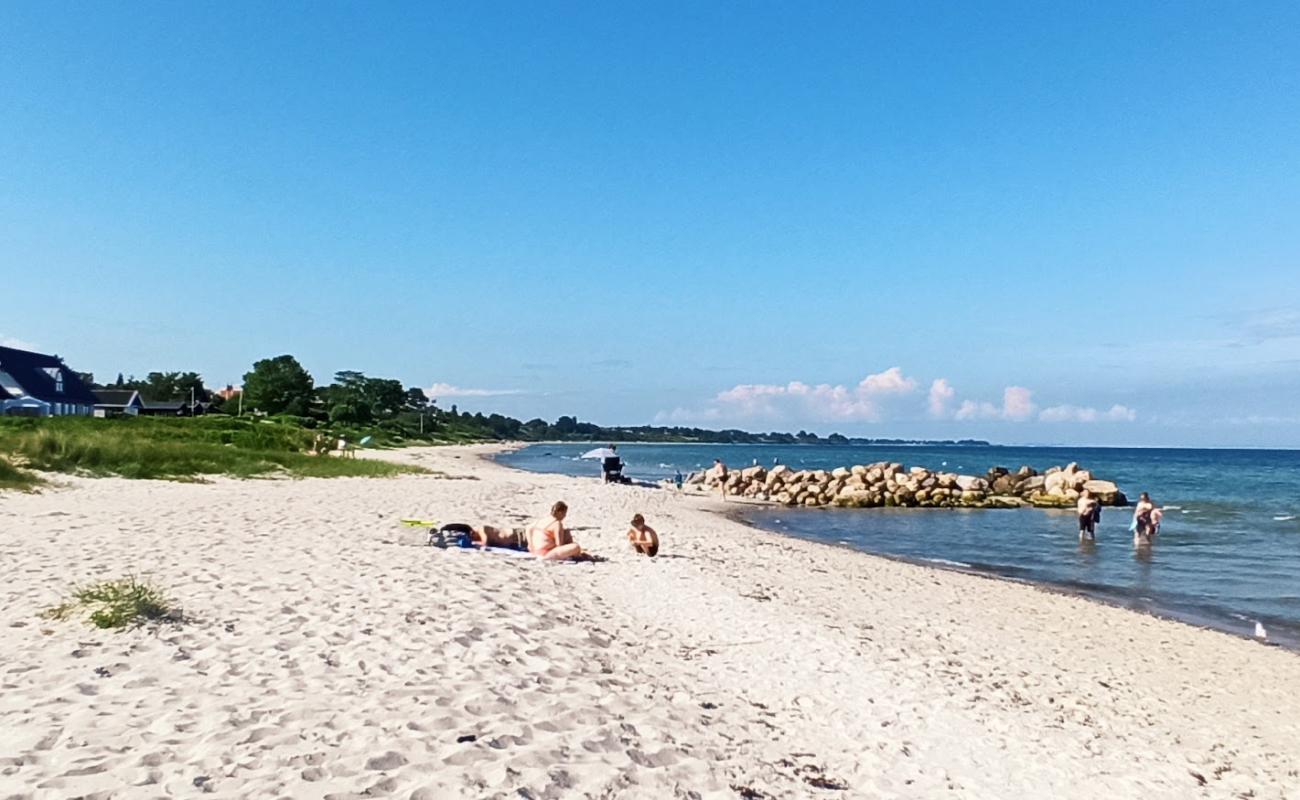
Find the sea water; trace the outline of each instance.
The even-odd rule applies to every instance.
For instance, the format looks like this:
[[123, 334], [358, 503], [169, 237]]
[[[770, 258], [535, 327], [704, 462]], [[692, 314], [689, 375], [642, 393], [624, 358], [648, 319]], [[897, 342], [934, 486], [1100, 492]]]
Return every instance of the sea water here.
[[[1160, 535], [1150, 548], [1134, 549], [1129, 528], [1131, 508], [1104, 508], [1095, 543], [1079, 543], [1073, 511], [916, 509], [809, 509], [746, 505], [745, 517], [755, 525], [779, 533], [939, 566], [995, 575], [1063, 589], [1113, 603], [1249, 636], [1260, 621], [1272, 642], [1300, 649], [1300, 451], [1257, 450], [972, 446], [661, 445], [619, 445], [627, 476], [651, 482], [709, 467], [719, 457], [731, 468], [782, 463], [794, 469], [823, 469], [884, 461], [980, 476], [992, 466], [1045, 468], [1076, 462], [1099, 478], [1115, 481], [1131, 500], [1144, 490], [1166, 511]], [[503, 464], [532, 471], [599, 477], [600, 461], [582, 460], [580, 454], [600, 444], [538, 444], [498, 457]]]

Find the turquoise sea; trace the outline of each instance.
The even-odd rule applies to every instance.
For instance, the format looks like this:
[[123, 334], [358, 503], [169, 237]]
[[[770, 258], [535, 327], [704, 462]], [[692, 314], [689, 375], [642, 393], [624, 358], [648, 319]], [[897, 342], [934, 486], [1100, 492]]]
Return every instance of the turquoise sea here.
[[[800, 509], [747, 506], [744, 515], [754, 525], [775, 532], [947, 568], [966, 570], [1051, 586], [1109, 602], [1243, 635], [1253, 635], [1257, 621], [1266, 627], [1269, 641], [1300, 650], [1300, 451], [967, 446], [674, 445], [619, 445], [630, 477], [651, 482], [708, 467], [716, 457], [733, 467], [780, 462], [795, 468], [825, 468], [888, 461], [978, 475], [992, 467], [1030, 465], [1040, 470], [1074, 461], [1098, 477], [1116, 481], [1130, 498], [1145, 490], [1166, 510], [1162, 531], [1153, 547], [1135, 550], [1128, 529], [1130, 509], [1105, 508], [1095, 544], [1079, 544], [1074, 515], [1066, 510]], [[499, 457], [503, 464], [530, 471], [599, 476], [599, 463], [577, 457], [597, 444], [537, 444]]]

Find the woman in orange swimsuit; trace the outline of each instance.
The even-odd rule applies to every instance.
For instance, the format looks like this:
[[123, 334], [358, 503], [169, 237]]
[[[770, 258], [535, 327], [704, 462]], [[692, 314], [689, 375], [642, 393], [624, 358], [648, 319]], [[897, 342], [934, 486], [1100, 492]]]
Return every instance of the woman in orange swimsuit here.
[[550, 519], [540, 521], [530, 528], [528, 537], [529, 551], [538, 557], [549, 560], [575, 559], [583, 555], [581, 547], [574, 541], [563, 523], [567, 513], [567, 505], [561, 501], [552, 506]]

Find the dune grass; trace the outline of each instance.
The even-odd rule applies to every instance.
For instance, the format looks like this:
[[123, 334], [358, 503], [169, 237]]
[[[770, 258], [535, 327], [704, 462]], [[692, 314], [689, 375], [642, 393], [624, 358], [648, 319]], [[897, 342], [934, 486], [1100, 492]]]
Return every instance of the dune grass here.
[[58, 418], [14, 420], [0, 420], [0, 454], [8, 454], [33, 470], [144, 479], [199, 480], [204, 476], [221, 475], [245, 478], [276, 475], [295, 477], [379, 477], [425, 471], [417, 467], [360, 459], [343, 459], [307, 454], [314, 434], [296, 426], [274, 422], [216, 417], [188, 419], [128, 419]]
[[24, 491], [31, 491], [43, 483], [40, 478], [32, 473], [17, 467], [4, 458], [0, 456], [0, 490], [10, 489]]
[[103, 581], [88, 585], [73, 587], [66, 601], [43, 612], [42, 616], [54, 620], [83, 619], [98, 628], [118, 629], [153, 620], [178, 620], [180, 615], [164, 591], [149, 582], [130, 576], [120, 579]]

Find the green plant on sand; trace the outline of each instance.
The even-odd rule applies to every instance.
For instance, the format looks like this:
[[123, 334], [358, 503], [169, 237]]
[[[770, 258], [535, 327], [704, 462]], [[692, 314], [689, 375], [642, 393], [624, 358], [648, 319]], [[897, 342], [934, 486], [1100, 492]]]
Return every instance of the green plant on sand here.
[[0, 490], [7, 489], [15, 489], [29, 491], [44, 482], [35, 475], [27, 471], [14, 466], [4, 458], [0, 456]]
[[180, 615], [164, 592], [160, 588], [131, 576], [119, 579], [103, 581], [73, 588], [68, 599], [62, 603], [44, 612], [42, 616], [50, 619], [65, 620], [81, 617], [96, 627], [106, 629], [117, 629], [152, 620], [178, 620]]
[[15, 456], [27, 466], [37, 470], [148, 479], [196, 480], [205, 475], [248, 477], [279, 474], [294, 477], [376, 477], [423, 472], [420, 468], [374, 460], [321, 457], [304, 452], [312, 443], [313, 433], [294, 425], [275, 422], [226, 418], [109, 420], [65, 417], [36, 420], [0, 420], [0, 453]]

